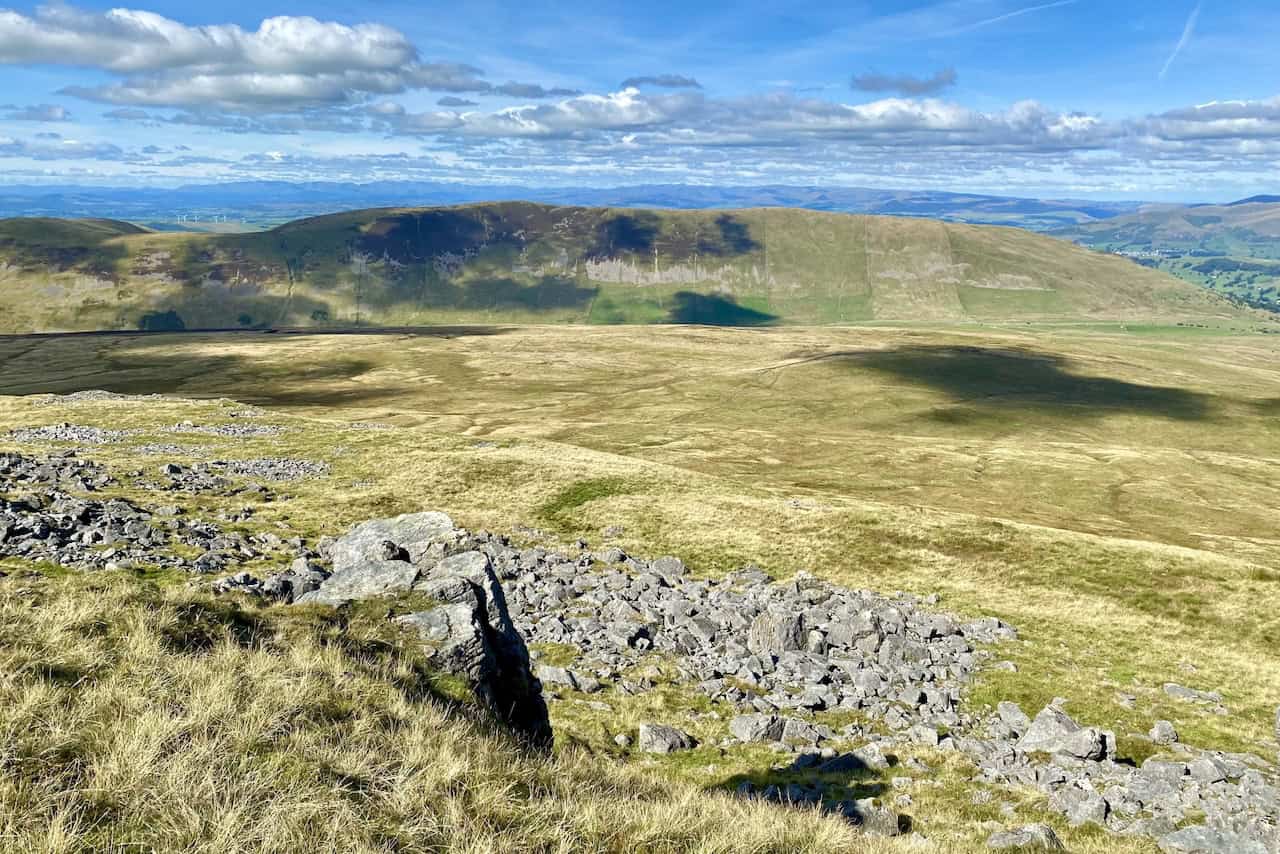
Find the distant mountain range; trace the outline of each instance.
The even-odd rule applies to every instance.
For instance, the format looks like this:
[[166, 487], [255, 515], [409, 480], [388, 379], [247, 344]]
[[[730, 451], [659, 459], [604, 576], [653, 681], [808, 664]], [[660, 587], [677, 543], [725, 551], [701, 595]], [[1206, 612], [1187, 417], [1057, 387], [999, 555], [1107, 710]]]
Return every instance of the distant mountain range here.
[[793, 207], [835, 212], [926, 217], [973, 223], [1013, 225], [1042, 231], [1134, 213], [1141, 209], [1141, 203], [1030, 199], [952, 192], [780, 186], [730, 187], [651, 185], [611, 188], [551, 188], [465, 185], [442, 183], [379, 182], [366, 184], [269, 182], [256, 181], [185, 186], [172, 189], [18, 185], [0, 186], [0, 217], [35, 216], [127, 220], [166, 230], [233, 230], [268, 227], [304, 217], [358, 208], [403, 207], [518, 200], [560, 205], [685, 209], [739, 209], [757, 207]]

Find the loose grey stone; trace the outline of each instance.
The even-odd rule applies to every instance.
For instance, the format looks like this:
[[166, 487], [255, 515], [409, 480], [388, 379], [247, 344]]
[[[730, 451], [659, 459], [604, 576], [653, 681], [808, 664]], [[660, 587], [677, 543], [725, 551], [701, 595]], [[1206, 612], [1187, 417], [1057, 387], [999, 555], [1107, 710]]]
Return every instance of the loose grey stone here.
[[1172, 744], [1178, 741], [1178, 734], [1172, 723], [1166, 720], [1157, 720], [1149, 732], [1149, 736], [1154, 744], [1161, 745], [1167, 745]]
[[1164, 683], [1163, 688], [1166, 694], [1177, 699], [1193, 702], [1217, 704], [1221, 703], [1223, 699], [1221, 693], [1214, 691], [1202, 691], [1173, 683]]
[[997, 704], [997, 713], [1002, 722], [1006, 724], [1017, 736], [1022, 736], [1031, 727], [1032, 721], [1023, 711], [1018, 704], [1007, 701], [1003, 701]]
[[874, 836], [893, 837], [901, 834], [905, 825], [909, 826], [909, 821], [893, 810], [879, 804], [873, 799], [859, 799], [848, 803], [843, 812], [849, 820], [860, 827], [863, 833]]
[[638, 749], [642, 752], [660, 754], [667, 754], [678, 751], [690, 749], [696, 746], [696, 742], [692, 737], [680, 730], [667, 725], [650, 723], [642, 723], [639, 727]]
[[599, 681], [591, 677], [576, 673], [568, 669], [543, 665], [537, 668], [535, 672], [538, 679], [545, 684], [554, 684], [585, 693], [593, 693], [601, 690], [602, 686]]
[[1250, 839], [1229, 830], [1208, 827], [1203, 825], [1198, 825], [1180, 829], [1161, 837], [1158, 841], [1159, 849], [1166, 854], [1268, 854], [1266, 845], [1259, 841]]
[[1052, 828], [1044, 824], [1032, 824], [994, 833], [987, 839], [987, 847], [994, 850], [1027, 851], [1065, 851], [1065, 847]]
[[783, 721], [775, 715], [759, 714], [737, 716], [731, 721], [729, 726], [731, 734], [740, 741], [748, 743], [759, 742], [771, 742], [781, 740], [783, 731]]
[[780, 657], [784, 652], [804, 650], [806, 641], [803, 620], [799, 615], [778, 610], [765, 612], [757, 617], [751, 625], [747, 646], [750, 651], [759, 654], [770, 654]]
[[1018, 742], [1018, 749], [1028, 752], [1038, 751], [1068, 755], [1084, 759], [1096, 760], [1105, 758], [1109, 752], [1106, 734], [1092, 728], [1083, 728], [1058, 707], [1051, 704], [1041, 711]]

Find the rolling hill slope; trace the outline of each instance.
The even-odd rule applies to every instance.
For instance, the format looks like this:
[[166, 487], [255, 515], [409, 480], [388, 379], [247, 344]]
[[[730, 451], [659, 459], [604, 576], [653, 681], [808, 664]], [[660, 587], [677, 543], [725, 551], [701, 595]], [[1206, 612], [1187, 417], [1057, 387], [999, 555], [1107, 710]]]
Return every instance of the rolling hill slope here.
[[365, 210], [306, 219], [254, 234], [182, 234], [147, 232], [122, 222], [13, 219], [0, 221], [0, 329], [11, 332], [146, 328], [151, 329], [292, 326], [392, 326], [463, 322], [696, 323], [721, 325], [814, 324], [872, 321], [1159, 320], [1239, 316], [1240, 308], [1172, 277], [1064, 242], [1015, 229], [964, 225], [911, 218], [855, 216], [788, 209], [725, 211], [655, 211], [547, 206], [512, 202], [440, 208]]

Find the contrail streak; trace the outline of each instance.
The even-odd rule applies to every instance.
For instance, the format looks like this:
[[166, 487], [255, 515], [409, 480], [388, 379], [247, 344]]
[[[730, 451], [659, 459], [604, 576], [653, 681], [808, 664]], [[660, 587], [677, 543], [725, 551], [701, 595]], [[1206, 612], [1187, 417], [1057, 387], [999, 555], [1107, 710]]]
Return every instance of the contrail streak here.
[[1169, 56], [1158, 76], [1158, 80], [1163, 80], [1173, 63], [1181, 52], [1192, 39], [1201, 9], [1201, 3], [1197, 3], [1186, 22], [1181, 36], [1173, 51]]
[[972, 30], [1013, 18], [1039, 11], [1076, 4], [1079, 0], [1055, 0], [1055, 1], [1016, 10], [970, 24], [953, 32], [962, 32]]

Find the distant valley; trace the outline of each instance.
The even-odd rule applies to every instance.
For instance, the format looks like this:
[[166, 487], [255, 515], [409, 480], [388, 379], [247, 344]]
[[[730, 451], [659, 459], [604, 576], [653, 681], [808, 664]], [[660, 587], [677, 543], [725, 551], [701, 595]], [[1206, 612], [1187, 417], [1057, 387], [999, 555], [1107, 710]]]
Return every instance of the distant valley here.
[[1156, 207], [1114, 218], [1055, 229], [1049, 232], [1099, 250], [1122, 254], [1142, 265], [1169, 272], [1183, 279], [1263, 309], [1280, 312], [1280, 196], [1257, 196], [1227, 205], [1214, 206]]

